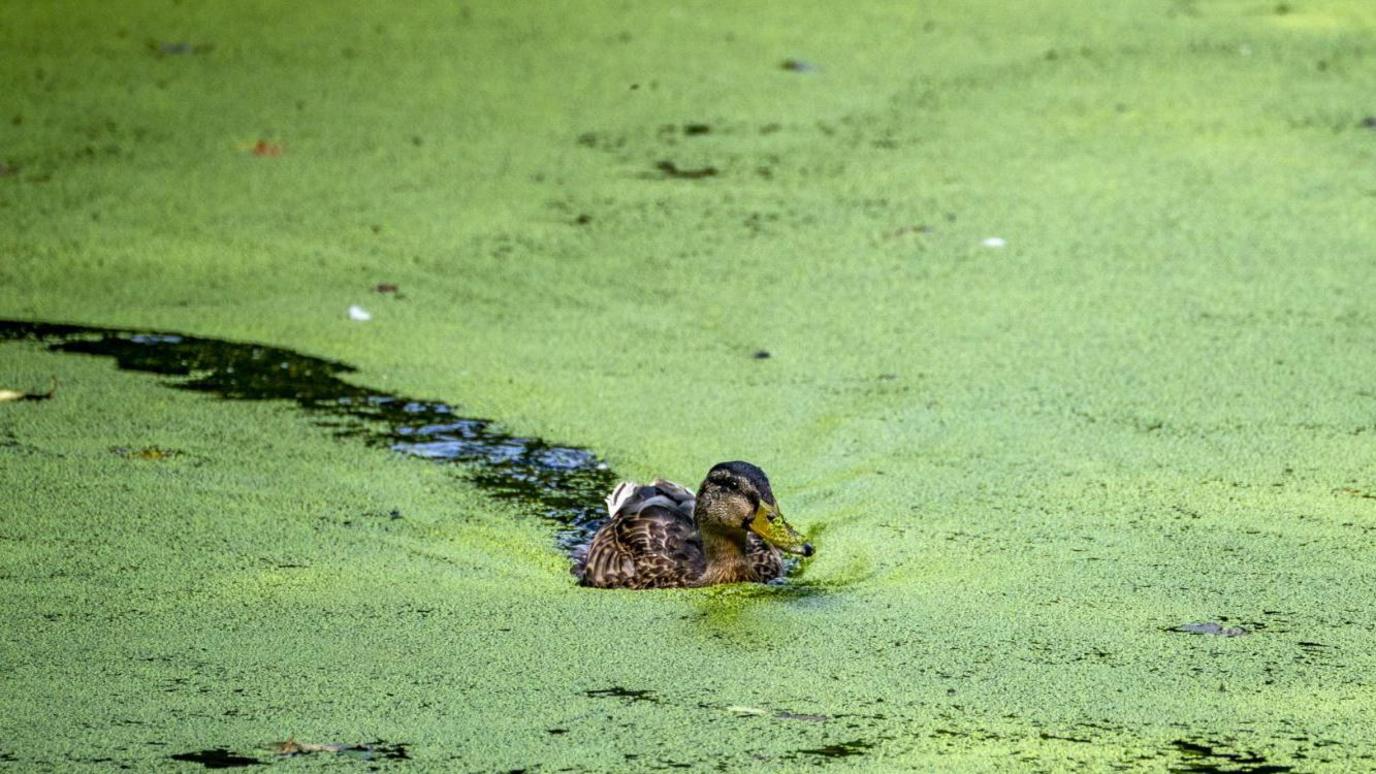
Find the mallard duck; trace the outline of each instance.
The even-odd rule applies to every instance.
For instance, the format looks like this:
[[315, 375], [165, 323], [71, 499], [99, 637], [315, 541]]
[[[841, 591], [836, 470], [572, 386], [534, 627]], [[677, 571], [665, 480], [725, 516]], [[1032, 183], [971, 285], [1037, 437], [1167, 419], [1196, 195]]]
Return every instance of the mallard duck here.
[[574, 574], [582, 585], [603, 588], [645, 588], [692, 587], [735, 582], [766, 582], [782, 575], [783, 562], [780, 550], [809, 557], [814, 549], [782, 517], [766, 474], [750, 462], [736, 461], [719, 463], [708, 472], [696, 495], [683, 486], [660, 479], [645, 485], [623, 482], [606, 499], [611, 519], [598, 530], [589, 544], [575, 555]]

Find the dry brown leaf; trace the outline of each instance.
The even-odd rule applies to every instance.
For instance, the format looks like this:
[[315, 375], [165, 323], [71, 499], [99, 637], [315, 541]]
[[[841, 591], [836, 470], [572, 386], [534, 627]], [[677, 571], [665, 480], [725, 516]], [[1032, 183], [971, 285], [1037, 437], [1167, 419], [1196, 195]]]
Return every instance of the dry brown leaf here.
[[320, 744], [295, 741], [294, 737], [285, 741], [272, 743], [271, 747], [276, 754], [284, 756], [322, 752], [340, 752], [352, 746], [341, 744]]
[[127, 459], [138, 459], [150, 461], [162, 461], [179, 456], [184, 453], [179, 450], [153, 446], [149, 446], [144, 448], [112, 447], [111, 451]]

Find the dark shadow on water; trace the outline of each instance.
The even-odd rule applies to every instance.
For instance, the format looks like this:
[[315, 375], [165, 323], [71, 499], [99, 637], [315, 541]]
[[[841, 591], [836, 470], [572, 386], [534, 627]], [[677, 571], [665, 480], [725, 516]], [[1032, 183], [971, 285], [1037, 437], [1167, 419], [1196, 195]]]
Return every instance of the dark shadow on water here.
[[627, 689], [621, 686], [614, 686], [606, 689], [594, 689], [584, 691], [584, 695], [590, 698], [614, 698], [629, 702], [639, 702], [660, 703], [654, 691], [648, 690]]
[[218, 748], [200, 751], [175, 754], [170, 756], [171, 760], [201, 764], [205, 767], [210, 769], [233, 768], [263, 765], [263, 761], [235, 753], [223, 748]]
[[1291, 766], [1268, 763], [1264, 757], [1256, 753], [1230, 751], [1213, 742], [1178, 740], [1171, 744], [1181, 761], [1179, 765], [1170, 767], [1170, 771], [1207, 773], [1218, 772], [1242, 772], [1248, 774], [1282, 774], [1295, 770]]
[[514, 502], [560, 524], [559, 543], [566, 551], [587, 541], [606, 515], [600, 503], [618, 479], [590, 450], [507, 433], [490, 420], [462, 416], [449, 404], [394, 395], [345, 381], [341, 376], [357, 370], [346, 364], [269, 346], [173, 334], [48, 323], [0, 320], [0, 341], [32, 340], [46, 343], [51, 351], [113, 358], [120, 369], [170, 376], [168, 386], [234, 400], [276, 400], [293, 402], [338, 435], [425, 459], [461, 465], [468, 478], [492, 496]]
[[800, 754], [825, 758], [844, 758], [864, 755], [870, 749], [875, 745], [871, 742], [856, 739], [851, 741], [827, 745], [822, 747], [797, 750]]

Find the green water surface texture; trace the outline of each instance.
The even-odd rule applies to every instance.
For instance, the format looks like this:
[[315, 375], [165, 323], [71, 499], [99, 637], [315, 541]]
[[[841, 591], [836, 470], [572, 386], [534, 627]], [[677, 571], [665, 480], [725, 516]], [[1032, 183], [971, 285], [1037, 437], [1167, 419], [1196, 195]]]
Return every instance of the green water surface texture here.
[[[788, 586], [631, 593], [576, 588], [549, 523], [489, 498], [455, 470], [338, 439], [285, 403], [241, 403], [167, 389], [154, 377], [25, 342], [0, 345], [0, 389], [58, 390], [53, 400], [0, 403], [0, 769], [202, 768], [169, 756], [216, 749], [273, 763], [270, 742], [404, 744], [410, 758], [372, 761], [395, 770], [528, 771], [688, 768], [1310, 770], [1375, 766], [1376, 485], [1376, 120], [1376, 6], [1360, 0], [1172, 0], [872, 3], [314, 2], [41, 2], [0, 5], [0, 317], [172, 331], [279, 346], [358, 366], [358, 384], [451, 403], [522, 433], [593, 449], [625, 476], [665, 475], [692, 484], [717, 460], [747, 458], [767, 469], [785, 512], [819, 549]], [[1248, 628], [1238, 638], [1168, 632], [1192, 621]], [[276, 766], [344, 764], [327, 751]], [[157, 460], [111, 449], [175, 449]]]

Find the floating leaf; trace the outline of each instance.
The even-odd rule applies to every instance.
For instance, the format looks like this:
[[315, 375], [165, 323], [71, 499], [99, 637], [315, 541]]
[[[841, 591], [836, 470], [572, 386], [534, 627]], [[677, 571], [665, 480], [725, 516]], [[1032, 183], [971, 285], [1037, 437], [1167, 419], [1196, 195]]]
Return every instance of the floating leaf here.
[[782, 720], [798, 720], [812, 722], [825, 722], [831, 719], [830, 716], [819, 714], [797, 713], [786, 710], [771, 710], [741, 705], [730, 705], [724, 708], [729, 712], [742, 716], [754, 716], [769, 717]]
[[260, 139], [253, 146], [251, 150], [254, 156], [263, 157], [277, 157], [281, 155], [283, 151], [283, 147], [279, 144]]
[[318, 744], [302, 742], [297, 742], [294, 737], [281, 742], [276, 742], [271, 745], [271, 749], [278, 755], [286, 756], [319, 752], [338, 752], [348, 746], [341, 744]]
[[770, 715], [769, 711], [762, 709], [753, 707], [738, 705], [733, 705], [726, 707], [727, 711], [740, 715], [748, 715], [761, 716]]
[[1195, 622], [1174, 627], [1169, 630], [1173, 632], [1204, 635], [1210, 635], [1226, 637], [1235, 637], [1250, 634], [1249, 630], [1238, 626], [1226, 626], [1217, 622]]
[[135, 449], [124, 447], [113, 447], [111, 451], [127, 459], [137, 459], [151, 461], [163, 461], [180, 455], [184, 453], [178, 450], [152, 446]]
[[343, 754], [368, 760], [379, 758], [402, 760], [410, 758], [409, 751], [404, 743], [393, 744], [380, 741], [364, 744], [326, 743], [327, 744], [299, 742], [292, 737], [285, 741], [272, 743], [269, 747], [279, 756], [288, 757], [318, 753]]
[[25, 400], [29, 400], [33, 401], [50, 399], [55, 395], [58, 384], [56, 377], [53, 377], [50, 389], [46, 392], [41, 393], [37, 392], [28, 392], [10, 389], [6, 389], [0, 388], [0, 402], [5, 402]]

